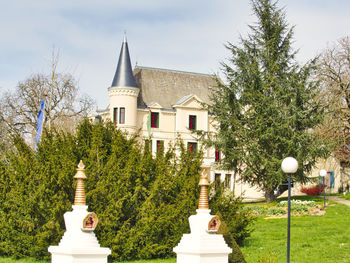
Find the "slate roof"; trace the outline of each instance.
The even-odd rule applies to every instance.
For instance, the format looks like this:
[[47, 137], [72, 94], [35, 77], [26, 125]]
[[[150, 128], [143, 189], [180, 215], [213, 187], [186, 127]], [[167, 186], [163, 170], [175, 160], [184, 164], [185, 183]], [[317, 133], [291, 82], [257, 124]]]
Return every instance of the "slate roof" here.
[[209, 87], [213, 87], [217, 84], [210, 74], [204, 74], [172, 70], [155, 68], [136, 66], [134, 70], [134, 73], [136, 84], [140, 89], [140, 93], [138, 99], [138, 108], [145, 108], [153, 102], [156, 102], [166, 109], [172, 109], [172, 105], [175, 105], [180, 100], [190, 95], [195, 95], [204, 102], [209, 103]]
[[133, 74], [131, 65], [129, 51], [126, 36], [124, 36], [124, 38], [121, 49], [119, 57], [119, 59], [117, 67], [112, 83], [111, 87], [136, 87], [136, 83]]

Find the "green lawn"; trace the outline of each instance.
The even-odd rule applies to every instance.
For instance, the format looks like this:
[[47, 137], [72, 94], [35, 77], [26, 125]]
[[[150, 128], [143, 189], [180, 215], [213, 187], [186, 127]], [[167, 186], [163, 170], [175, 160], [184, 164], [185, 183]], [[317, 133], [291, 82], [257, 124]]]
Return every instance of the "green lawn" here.
[[[322, 216], [292, 216], [291, 221], [291, 263], [311, 263], [315, 262], [332, 263], [350, 262], [350, 207], [340, 204], [334, 204], [326, 208], [327, 213]], [[257, 219], [254, 230], [241, 249], [248, 263], [281, 263], [286, 261], [287, 218], [261, 217]], [[15, 260], [0, 257], [0, 263], [48, 263], [48, 261], [36, 261], [28, 259]], [[176, 258], [162, 260], [147, 260], [123, 262], [124, 263], [176, 263]], [[322, 198], [312, 197], [301, 197], [300, 200], [315, 200], [323, 204]], [[246, 204], [249, 205], [259, 205], [267, 207], [271, 207], [272, 204], [258, 203], [260, 204]]]
[[0, 263], [47, 263], [50, 261], [39, 261], [32, 259], [19, 259], [17, 260], [9, 258], [4, 257], [0, 257]]
[[[21, 259], [17, 260], [8, 258], [4, 258], [0, 257], [0, 263], [48, 263], [51, 261], [38, 261], [31, 259]], [[177, 259], [173, 258], [169, 258], [171, 259], [164, 259], [146, 260], [132, 261], [118, 262], [121, 263], [175, 263]]]
[[[312, 262], [333, 263], [346, 262], [350, 262], [350, 207], [339, 204], [327, 207], [325, 216], [293, 216], [291, 219], [291, 262], [297, 263]], [[244, 245], [241, 249], [248, 263], [253, 263], [257, 262], [263, 258], [270, 258], [276, 261], [260, 261], [261, 262], [286, 262], [287, 238], [287, 218], [273, 218], [259, 217], [255, 226], [255, 230], [250, 237], [246, 240]]]
[[348, 191], [345, 195], [343, 194], [339, 194], [339, 197], [343, 198], [347, 200], [350, 200], [350, 194]]

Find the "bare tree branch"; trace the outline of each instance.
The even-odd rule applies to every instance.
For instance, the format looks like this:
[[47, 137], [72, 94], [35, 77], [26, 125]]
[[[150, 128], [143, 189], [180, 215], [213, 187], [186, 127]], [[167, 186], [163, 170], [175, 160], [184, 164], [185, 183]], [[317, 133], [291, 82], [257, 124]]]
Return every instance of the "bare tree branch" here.
[[37, 118], [40, 103], [46, 96], [45, 107], [45, 115], [44, 128], [49, 128], [49, 126], [69, 131], [72, 131], [77, 123], [90, 112], [94, 105], [93, 100], [86, 95], [79, 96], [79, 90], [77, 82], [71, 74], [57, 72], [58, 56], [53, 50], [51, 65], [51, 73], [46, 75], [40, 73], [34, 74], [25, 80], [19, 82], [14, 92], [8, 92], [4, 93], [0, 100], [1, 109], [0, 114], [0, 119], [1, 123], [0, 132], [2, 127], [7, 130], [9, 134], [16, 133], [32, 140], [36, 130]]
[[338, 40], [332, 47], [329, 47], [320, 54], [318, 62], [318, 67], [317, 76], [321, 84], [322, 97], [321, 98], [328, 106], [330, 110], [329, 116], [321, 129], [324, 134], [334, 139], [338, 144], [336, 155], [341, 161], [350, 162], [350, 152], [344, 148], [345, 144], [350, 144], [350, 37], [347, 36]]

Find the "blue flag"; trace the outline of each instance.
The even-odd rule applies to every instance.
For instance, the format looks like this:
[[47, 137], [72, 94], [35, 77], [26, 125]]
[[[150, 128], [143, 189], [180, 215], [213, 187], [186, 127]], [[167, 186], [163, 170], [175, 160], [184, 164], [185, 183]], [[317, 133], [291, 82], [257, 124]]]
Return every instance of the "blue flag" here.
[[46, 99], [43, 99], [40, 104], [40, 107], [37, 118], [37, 127], [35, 137], [35, 143], [34, 148], [36, 151], [37, 147], [38, 142], [39, 143], [42, 131], [42, 129], [44, 118], [45, 100]]

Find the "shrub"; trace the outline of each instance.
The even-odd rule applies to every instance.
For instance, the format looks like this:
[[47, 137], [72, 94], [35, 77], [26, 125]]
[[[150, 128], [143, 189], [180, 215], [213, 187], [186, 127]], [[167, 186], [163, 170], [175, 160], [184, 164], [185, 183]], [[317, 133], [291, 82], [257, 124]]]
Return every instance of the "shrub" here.
[[307, 195], [311, 195], [315, 196], [316, 195], [321, 195], [319, 194], [323, 193], [324, 189], [325, 189], [326, 185], [322, 184], [317, 184], [319, 185], [315, 185], [307, 188], [303, 188], [302, 187], [301, 192], [307, 194]]
[[246, 237], [249, 237], [252, 230], [253, 230], [251, 226], [255, 219], [248, 210], [241, 209], [242, 203], [241, 197], [235, 197], [231, 191], [227, 191], [222, 183], [215, 192], [215, 194], [211, 197], [210, 202], [210, 209], [212, 210], [212, 214], [216, 214], [226, 223], [228, 231], [231, 233], [237, 244], [241, 245]]
[[282, 215], [286, 214], [286, 213], [285, 209], [272, 207], [273, 208], [269, 208], [267, 211], [267, 215], [274, 215], [274, 216], [278, 215]]
[[[308, 201], [294, 200], [295, 199], [291, 200], [291, 211], [299, 213], [308, 212], [308, 208], [311, 207], [315, 207], [316, 205], [317, 204], [313, 201]], [[288, 202], [286, 201], [282, 201], [277, 204], [277, 207], [286, 207], [288, 206]]]
[[[15, 150], [9, 154], [6, 163], [0, 161], [0, 224], [2, 228], [0, 232], [0, 255], [16, 257], [34, 257], [38, 259], [49, 258], [48, 246], [57, 244], [65, 230], [63, 214], [71, 209], [75, 190], [73, 178], [76, 166], [81, 158], [84, 162], [87, 176], [86, 185], [86, 195], [89, 211], [93, 211], [98, 215], [100, 223], [94, 232], [102, 246], [111, 248], [112, 252], [111, 259], [126, 260], [174, 256], [172, 249], [179, 241], [183, 233], [189, 232], [188, 216], [194, 214], [198, 204], [199, 190], [198, 184], [201, 161], [201, 152], [195, 153], [188, 152], [181, 141], [176, 146], [181, 155], [174, 154], [174, 148], [154, 156], [146, 148], [142, 149], [136, 137], [128, 136], [117, 129], [113, 123], [99, 123], [95, 124], [85, 121], [78, 127], [76, 134], [67, 134], [53, 130], [43, 134], [42, 139], [37, 151], [33, 151], [21, 138], [15, 138]], [[247, 212], [237, 212], [242, 200], [230, 196], [220, 195], [218, 191], [213, 200], [213, 213], [222, 211], [222, 217], [232, 238], [239, 242], [249, 235], [251, 221]]]
[[259, 258], [257, 262], [260, 263], [276, 263], [276, 256], [272, 254], [268, 253], [264, 256]]
[[268, 209], [262, 206], [246, 206], [241, 209], [244, 210], [249, 211], [252, 215], [259, 216], [266, 215]]
[[246, 261], [244, 258], [243, 254], [240, 249], [232, 234], [233, 233], [230, 233], [226, 224], [223, 220], [218, 231], [218, 234], [222, 234], [226, 242], [231, 249], [232, 247], [232, 253], [229, 254], [229, 263], [246, 263]]

